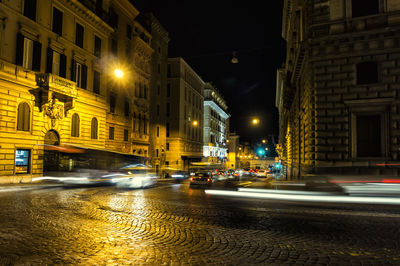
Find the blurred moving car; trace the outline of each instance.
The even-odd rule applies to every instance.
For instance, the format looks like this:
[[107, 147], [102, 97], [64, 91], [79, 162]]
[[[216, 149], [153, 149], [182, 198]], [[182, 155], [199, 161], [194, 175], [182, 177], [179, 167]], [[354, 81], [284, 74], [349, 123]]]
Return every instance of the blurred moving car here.
[[145, 188], [153, 186], [156, 182], [158, 176], [154, 173], [152, 168], [143, 164], [128, 164], [118, 169], [118, 171], [109, 174], [110, 177], [112, 177], [112, 182], [118, 186], [116, 187], [133, 188]]
[[212, 174], [208, 172], [197, 172], [192, 176], [190, 178], [190, 186], [211, 186], [214, 181], [215, 183], [215, 178], [213, 178]]

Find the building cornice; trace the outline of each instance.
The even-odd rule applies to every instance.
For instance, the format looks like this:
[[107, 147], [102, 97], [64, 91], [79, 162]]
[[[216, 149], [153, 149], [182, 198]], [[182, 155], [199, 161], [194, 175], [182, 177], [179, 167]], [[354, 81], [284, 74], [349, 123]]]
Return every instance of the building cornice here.
[[209, 106], [216, 110], [219, 114], [219, 115], [225, 119], [229, 118], [229, 114], [225, 112], [222, 108], [213, 101], [204, 101], [204, 106]]
[[99, 28], [105, 32], [102, 32], [106, 35], [108, 35], [115, 31], [114, 30], [114, 29], [89, 9], [77, 0], [66, 0], [67, 4], [68, 4], [72, 11], [79, 15], [88, 22], [92, 24], [94, 26]]

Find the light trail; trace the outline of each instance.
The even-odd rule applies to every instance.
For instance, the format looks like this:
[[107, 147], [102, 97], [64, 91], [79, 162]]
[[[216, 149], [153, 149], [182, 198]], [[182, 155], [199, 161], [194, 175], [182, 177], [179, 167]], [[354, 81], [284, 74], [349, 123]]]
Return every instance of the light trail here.
[[373, 204], [381, 204], [400, 205], [400, 198], [388, 197], [371, 197], [351, 196], [321, 195], [301, 195], [281, 194], [266, 192], [262, 193], [258, 192], [238, 191], [214, 190], [205, 190], [205, 194], [220, 196], [227, 196], [246, 197], [263, 199], [278, 200], [292, 201], [303, 202], [314, 202], [337, 203], [350, 203]]

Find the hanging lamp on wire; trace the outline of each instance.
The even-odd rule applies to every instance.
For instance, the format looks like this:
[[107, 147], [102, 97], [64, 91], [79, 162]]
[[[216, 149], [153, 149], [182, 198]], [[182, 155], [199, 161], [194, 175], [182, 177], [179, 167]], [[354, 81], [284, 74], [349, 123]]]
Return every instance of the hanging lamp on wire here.
[[235, 64], [239, 62], [238, 58], [237, 57], [236, 51], [233, 51], [233, 55], [231, 61], [231, 63]]

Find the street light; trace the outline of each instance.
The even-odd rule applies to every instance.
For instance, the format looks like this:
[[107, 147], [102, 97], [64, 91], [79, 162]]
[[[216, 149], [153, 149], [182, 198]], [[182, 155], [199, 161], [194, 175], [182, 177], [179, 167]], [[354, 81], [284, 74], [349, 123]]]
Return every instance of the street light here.
[[114, 72], [115, 77], [117, 77], [119, 79], [123, 78], [124, 74], [123, 70], [122, 70], [119, 68], [115, 69]]
[[252, 120], [252, 124], [254, 125], [258, 125], [260, 122], [261, 121], [257, 118], [253, 118]]
[[263, 138], [262, 143], [265, 144], [266, 142], [265, 138], [264, 140]]
[[198, 121], [196, 120], [194, 120], [192, 124], [194, 125], [192, 126], [197, 126], [198, 125]]

